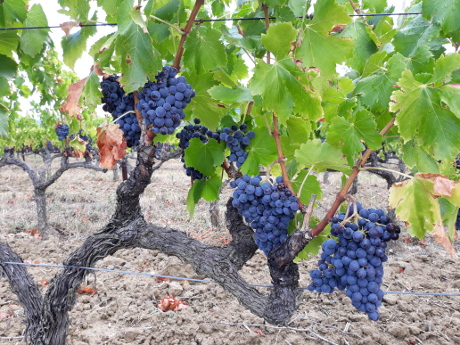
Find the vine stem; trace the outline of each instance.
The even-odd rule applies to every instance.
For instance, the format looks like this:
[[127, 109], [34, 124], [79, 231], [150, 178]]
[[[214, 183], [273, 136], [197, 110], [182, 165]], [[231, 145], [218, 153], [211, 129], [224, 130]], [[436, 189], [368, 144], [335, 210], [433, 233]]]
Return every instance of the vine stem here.
[[183, 31], [181, 38], [172, 67], [174, 67], [178, 70], [180, 70], [180, 63], [182, 56], [184, 52], [184, 45], [186, 41], [187, 37], [191, 30], [197, 15], [202, 5], [204, 5], [204, 0], [196, 0], [194, 7], [187, 22], [186, 26]]
[[413, 176], [408, 175], [398, 171], [392, 169], [380, 167], [363, 167], [358, 170], [362, 171], [377, 170], [386, 171], [397, 174], [398, 175], [411, 179], [413, 179]]
[[[278, 118], [273, 112], [273, 123], [274, 129], [272, 133], [270, 133], [274, 138], [276, 144], [278, 155], [278, 160], [277, 160], [280, 165], [282, 172], [282, 176], [286, 187], [290, 189], [294, 197], [296, 194], [292, 186], [287, 173], [287, 170], [280, 140], [280, 135], [278, 123]], [[269, 19], [268, 6], [264, 3], [262, 6], [265, 16], [265, 24], [266, 30], [268, 33], [269, 25]], [[271, 64], [270, 54], [267, 50], [267, 64]]]
[[151, 18], [160, 22], [167, 25], [173, 29], [181, 35], [183, 35], [186, 33], [175, 25], [163, 20], [162, 19], [157, 17], [153, 15], [150, 15]]
[[114, 124], [116, 121], [121, 119], [127, 115], [131, 113], [137, 113], [133, 110], [129, 110], [131, 111], [128, 111], [120, 116], [109, 123], [109, 125]]
[[[337, 210], [345, 199], [346, 194], [356, 178], [362, 168], [373, 151], [372, 149], [367, 149], [363, 155], [358, 161], [349, 177], [341, 191], [338, 194], [334, 202], [329, 210], [322, 220], [321, 220], [311, 232], [312, 237], [316, 237], [320, 233], [322, 232], [328, 223], [329, 219], [333, 217]], [[394, 125], [395, 121], [395, 117], [394, 116], [389, 123], [384, 127], [380, 133], [383, 137]]]

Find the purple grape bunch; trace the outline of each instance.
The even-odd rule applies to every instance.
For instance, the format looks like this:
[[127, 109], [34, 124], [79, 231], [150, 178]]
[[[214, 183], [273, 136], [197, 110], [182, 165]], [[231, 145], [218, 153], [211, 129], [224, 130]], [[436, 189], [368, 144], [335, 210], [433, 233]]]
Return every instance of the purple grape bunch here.
[[384, 273], [383, 264], [389, 259], [385, 253], [388, 241], [399, 239], [400, 227], [392, 223], [390, 219], [382, 209], [364, 208], [357, 202], [357, 215], [353, 214], [353, 205], [347, 214], [342, 213], [331, 219], [331, 238], [323, 242], [321, 257], [318, 263], [318, 268], [309, 272], [313, 282], [307, 287], [311, 291], [331, 293], [337, 290], [346, 291], [346, 296], [350, 298], [354, 307], [360, 311], [365, 312], [371, 320], [376, 321], [380, 319], [378, 309], [381, 305], [384, 294], [381, 286]]
[[230, 162], [235, 162], [237, 168], [240, 168], [247, 158], [248, 154], [245, 150], [247, 146], [251, 143], [251, 139], [255, 138], [255, 132], [253, 131], [246, 132], [248, 128], [246, 124], [243, 124], [239, 127], [235, 124], [230, 127], [231, 128], [226, 127], [221, 130], [218, 130], [219, 139], [225, 142], [227, 147], [230, 148], [230, 155], [226, 158], [228, 158]]
[[156, 81], [150, 81], [145, 84], [142, 90], [138, 95], [140, 100], [137, 104], [137, 108], [141, 113], [147, 126], [152, 125], [152, 129], [153, 133], [162, 135], [173, 134], [175, 130], [180, 124], [185, 117], [183, 110], [196, 94], [191, 85], [186, 82], [186, 78], [182, 76], [177, 77], [177, 69], [166, 65], [156, 77]]
[[298, 200], [285, 185], [281, 176], [276, 177], [275, 183], [266, 182], [262, 183], [262, 178], [258, 176], [251, 177], [245, 174], [240, 178], [230, 183], [231, 188], [237, 188], [233, 193], [233, 199], [232, 204], [244, 218], [247, 223], [255, 230], [255, 234], [256, 244], [267, 256], [272, 249], [277, 247], [285, 241], [288, 236], [287, 228], [290, 222], [299, 208]]
[[134, 110], [134, 96], [132, 92], [126, 95], [118, 80], [118, 75], [113, 75], [103, 79], [101, 82], [101, 87], [103, 96], [101, 100], [103, 104], [103, 110], [111, 113], [113, 118], [123, 131], [123, 135], [126, 139], [128, 147], [138, 146], [140, 143], [141, 130], [135, 113], [132, 112], [127, 114], [122, 117], [121, 116], [126, 113]]
[[55, 131], [57, 135], [59, 140], [61, 141], [65, 140], [68, 136], [69, 132], [69, 126], [66, 124], [58, 124], [55, 129]]

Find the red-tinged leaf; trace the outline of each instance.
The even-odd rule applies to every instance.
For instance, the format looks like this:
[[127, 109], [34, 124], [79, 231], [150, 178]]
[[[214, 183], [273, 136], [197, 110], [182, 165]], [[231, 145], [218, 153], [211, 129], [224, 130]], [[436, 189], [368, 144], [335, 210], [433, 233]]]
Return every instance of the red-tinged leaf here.
[[11, 315], [13, 314], [1, 313], [0, 314], [0, 318], [5, 318], [13, 316]]
[[79, 81], [69, 86], [68, 93], [67, 101], [64, 102], [61, 107], [61, 111], [65, 113], [69, 113], [70, 116], [74, 116], [80, 113], [81, 107], [79, 104], [79, 100], [83, 90], [85, 84], [87, 79], [87, 76]]
[[39, 281], [41, 284], [46, 286], [50, 284], [50, 282], [40, 278]]
[[120, 128], [118, 124], [114, 124], [103, 127], [99, 127], [97, 130], [97, 138], [98, 136], [97, 144], [99, 149], [100, 159], [100, 163], [103, 168], [111, 169], [116, 166], [117, 161], [125, 156], [127, 147], [126, 140], [123, 136], [123, 132]]
[[437, 243], [441, 244], [451, 255], [452, 256], [454, 256], [455, 251], [444, 227], [441, 220], [436, 224], [436, 225], [432, 233], [432, 234], [435, 238]]
[[93, 296], [98, 293], [96, 289], [86, 286], [81, 286], [81, 288], [77, 290], [77, 293], [80, 294], [90, 294], [88, 295]]
[[157, 277], [156, 281], [159, 283], [165, 282], [169, 282], [170, 280], [170, 278], [162, 277]]
[[399, 273], [404, 273], [405, 269], [404, 267], [400, 267], [399, 269]]
[[25, 233], [27, 233], [31, 235], [31, 236], [36, 238], [38, 239], [42, 239], [42, 238], [38, 229], [33, 229], [31, 230], [26, 230]]
[[433, 188], [433, 192], [435, 196], [446, 196], [451, 197], [452, 195], [452, 191], [455, 187], [455, 182], [451, 180], [450, 180], [444, 175], [434, 174], [422, 173], [418, 173], [416, 177], [421, 178], [433, 181], [434, 185]]
[[70, 22], [65, 22], [61, 24], [60, 25], [61, 29], [65, 32], [66, 36], [67, 39], [69, 35], [72, 28], [79, 26], [79, 23], [78, 23], [74, 21], [68, 21]]
[[412, 242], [412, 241], [411, 237], [406, 237], [402, 239], [404, 240], [402, 241], [407, 242]]
[[254, 332], [258, 334], [260, 336], [265, 337], [266, 336], [262, 331], [258, 329], [254, 329]]
[[170, 295], [165, 298], [161, 299], [157, 306], [158, 308], [164, 312], [168, 310], [177, 311], [179, 311], [185, 308], [186, 308], [186, 303], [181, 300], [178, 298], [171, 295]]

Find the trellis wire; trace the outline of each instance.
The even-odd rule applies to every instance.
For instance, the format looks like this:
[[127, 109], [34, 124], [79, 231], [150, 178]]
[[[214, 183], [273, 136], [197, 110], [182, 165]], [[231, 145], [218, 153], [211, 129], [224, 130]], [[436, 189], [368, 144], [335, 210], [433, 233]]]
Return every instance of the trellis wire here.
[[[218, 284], [218, 282], [210, 280], [205, 280], [189, 278], [170, 276], [148, 273], [136, 272], [128, 271], [114, 270], [99, 268], [76, 266], [67, 265], [49, 264], [36, 264], [30, 263], [8, 262], [2, 262], [2, 264], [18, 265], [27, 266], [43, 267], [62, 268], [70, 268], [81, 269], [113, 273], [133, 275], [153, 277], [166, 278], [177, 280], [184, 280], [197, 282]], [[410, 295], [433, 296], [443, 296], [456, 297], [460, 296], [460, 293], [440, 293], [418, 292], [390, 291], [385, 291], [385, 294], [405, 294]], [[258, 287], [273, 288], [273, 285], [253, 284], [248, 284], [253, 287]], [[305, 290], [308, 288], [302, 287], [299, 289]]]
[[[252, 18], [228, 18], [206, 19], [196, 19], [195, 22], [197, 23], [210, 22], [233, 21], [263, 20], [265, 20], [265, 17], [254, 17]], [[402, 13], [393, 13], [355, 14], [350, 14], [349, 17], [365, 17], [387, 16], [414, 15], [419, 15], [423, 13], [417, 12], [404, 12]], [[44, 26], [24, 27], [20, 27], [0, 28], [0, 31], [15, 30], [43, 29], [52, 29], [61, 28], [60, 24], [59, 26]], [[118, 23], [96, 23], [94, 24], [79, 24], [78, 27], [86, 27], [109, 26], [116, 26]], [[269, 17], [266, 19], [272, 20], [276, 20], [276, 17]], [[311, 19], [312, 17], [311, 15], [307, 15], [307, 18]], [[302, 16], [295, 18], [303, 18]]]

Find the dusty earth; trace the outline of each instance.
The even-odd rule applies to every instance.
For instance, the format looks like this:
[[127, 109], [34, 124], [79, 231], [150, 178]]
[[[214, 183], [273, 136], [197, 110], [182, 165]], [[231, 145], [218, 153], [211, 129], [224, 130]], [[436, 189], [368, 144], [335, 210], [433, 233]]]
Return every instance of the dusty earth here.
[[[377, 322], [370, 321], [366, 315], [354, 309], [344, 293], [320, 294], [305, 291], [300, 307], [287, 327], [277, 327], [266, 323], [243, 308], [233, 296], [216, 284], [193, 282], [186, 279], [199, 278], [190, 267], [174, 257], [170, 257], [158, 252], [136, 249], [122, 250], [98, 263], [96, 267], [124, 271], [160, 274], [184, 278], [177, 280], [163, 281], [155, 277], [99, 272], [89, 274], [85, 285], [97, 290], [96, 295], [80, 294], [72, 312], [68, 343], [77, 345], [88, 344], [203, 344], [389, 344], [460, 344], [460, 296], [442, 296], [387, 293], [380, 311], [382, 318]], [[113, 180], [112, 172], [105, 174], [84, 170], [68, 171], [48, 190], [49, 200], [48, 208], [50, 224], [60, 232], [61, 236], [43, 240], [32, 236], [36, 223], [32, 186], [26, 174], [16, 167], [0, 168], [0, 241], [5, 241], [28, 262], [59, 264], [82, 243], [87, 235], [102, 227], [110, 217], [114, 208], [115, 190], [119, 182]], [[391, 246], [382, 289], [391, 292], [460, 293], [459, 255], [451, 257], [428, 237], [425, 244], [409, 237]], [[179, 161], [171, 161], [154, 174], [152, 183], [141, 198], [146, 220], [183, 230], [193, 236], [211, 244], [223, 245], [230, 239], [224, 227], [212, 228], [208, 204], [200, 203], [193, 219], [189, 220], [185, 207], [186, 193], [190, 182], [183, 173]], [[24, 344], [24, 325], [23, 311], [5, 279], [0, 279], [0, 344]], [[386, 205], [387, 192], [385, 182], [371, 175], [365, 175], [360, 178], [357, 197], [366, 207]], [[252, 284], [270, 284], [265, 256], [259, 251], [240, 273]], [[334, 173], [324, 185], [326, 191], [315, 214], [321, 216], [331, 203], [340, 185], [340, 177]], [[58, 272], [58, 268], [30, 267], [29, 271], [34, 277], [42, 293], [46, 291], [46, 284]], [[176, 296], [188, 305], [180, 312], [161, 312], [157, 306], [158, 302], [169, 294]], [[300, 285], [306, 287], [309, 283], [308, 271], [316, 267], [317, 256], [299, 263], [301, 275]], [[222, 222], [225, 200], [232, 191], [226, 187], [219, 207]], [[36, 158], [28, 157], [35, 167], [41, 166]]]

